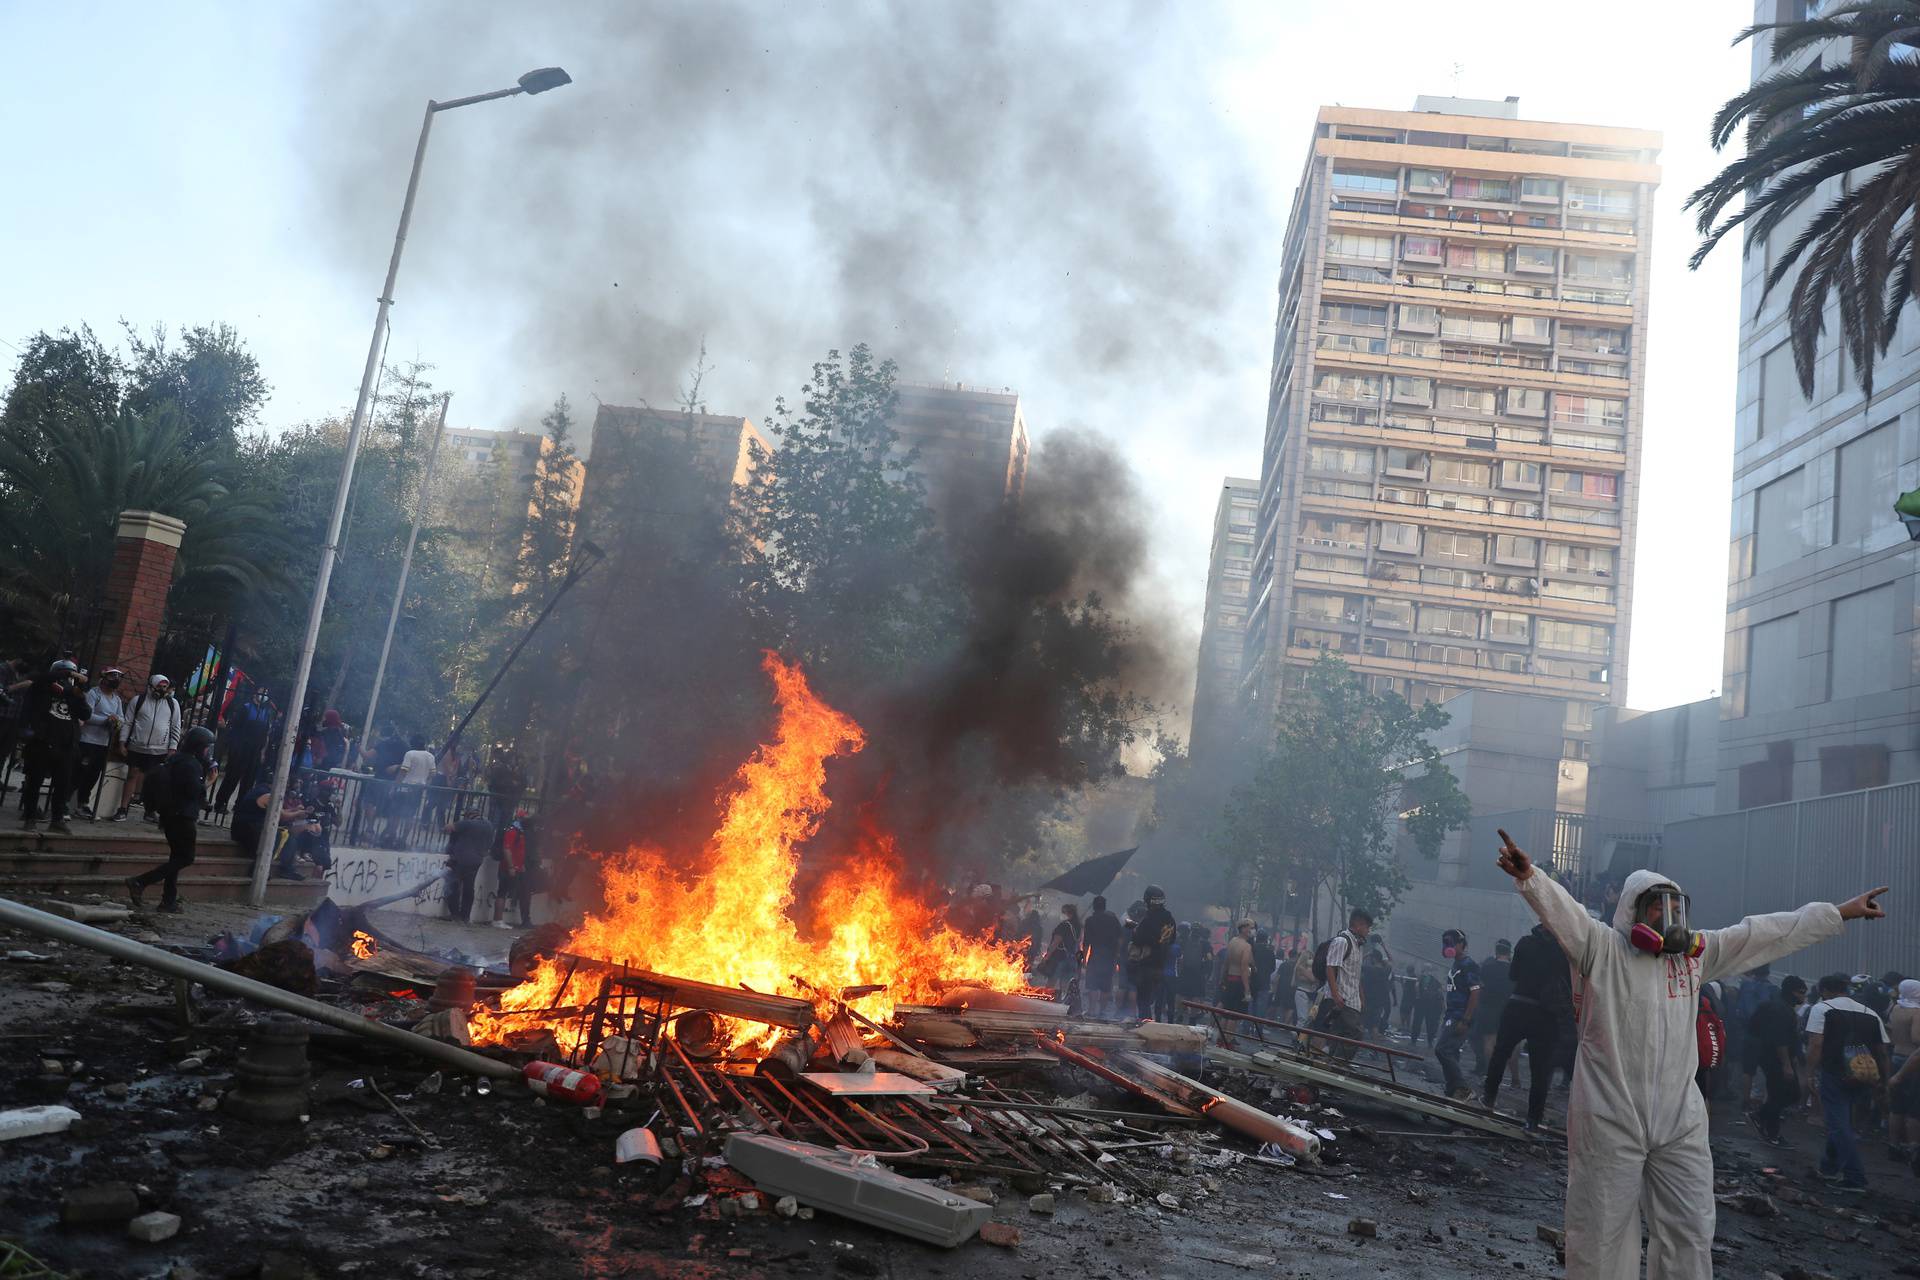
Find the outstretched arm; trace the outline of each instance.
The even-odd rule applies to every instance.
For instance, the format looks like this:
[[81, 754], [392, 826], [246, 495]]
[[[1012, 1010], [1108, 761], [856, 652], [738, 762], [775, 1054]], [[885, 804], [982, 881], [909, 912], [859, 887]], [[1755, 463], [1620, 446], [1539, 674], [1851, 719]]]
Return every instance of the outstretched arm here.
[[1809, 903], [1795, 911], [1750, 916], [1728, 928], [1705, 932], [1701, 982], [1710, 981], [1729, 973], [1742, 972], [1838, 935], [1847, 919], [1880, 919], [1886, 914], [1874, 899], [1890, 890], [1883, 886], [1837, 905], [1823, 902]]
[[1523, 897], [1560, 944], [1575, 968], [1583, 975], [1590, 972], [1597, 946], [1606, 930], [1561, 886], [1546, 875], [1537, 873], [1528, 855], [1518, 848], [1506, 832], [1501, 830], [1502, 847], [1498, 859], [1501, 869], [1512, 877]]

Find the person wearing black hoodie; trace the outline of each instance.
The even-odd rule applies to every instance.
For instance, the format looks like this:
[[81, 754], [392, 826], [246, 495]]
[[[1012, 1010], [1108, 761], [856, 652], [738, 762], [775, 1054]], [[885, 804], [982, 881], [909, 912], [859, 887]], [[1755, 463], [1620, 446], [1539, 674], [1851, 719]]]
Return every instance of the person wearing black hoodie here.
[[1483, 1099], [1488, 1109], [1494, 1106], [1500, 1082], [1511, 1055], [1523, 1040], [1526, 1044], [1530, 1073], [1526, 1128], [1530, 1133], [1541, 1125], [1555, 1058], [1555, 1048], [1561, 1022], [1571, 1011], [1571, 982], [1567, 956], [1543, 923], [1534, 927], [1513, 949], [1509, 973], [1510, 993], [1500, 1018], [1485, 1081]]
[[143, 908], [142, 894], [146, 886], [162, 883], [161, 912], [179, 912], [177, 884], [180, 873], [194, 862], [196, 854], [196, 822], [206, 799], [205, 782], [215, 737], [212, 731], [201, 725], [187, 730], [176, 751], [149, 773], [148, 795], [155, 800], [160, 825], [169, 847], [168, 862], [125, 881], [130, 901], [136, 909]]

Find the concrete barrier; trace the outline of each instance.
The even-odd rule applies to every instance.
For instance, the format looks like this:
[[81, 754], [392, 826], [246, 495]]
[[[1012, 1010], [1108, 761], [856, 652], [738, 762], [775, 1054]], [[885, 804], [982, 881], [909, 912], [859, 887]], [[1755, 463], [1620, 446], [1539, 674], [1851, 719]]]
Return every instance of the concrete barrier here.
[[[333, 864], [326, 876], [330, 898], [341, 907], [355, 906], [395, 894], [431, 878], [434, 882], [421, 895], [388, 903], [381, 909], [438, 917], [446, 916], [444, 873], [448, 864], [446, 854], [337, 846], [333, 850]], [[485, 923], [493, 919], [498, 890], [498, 863], [490, 859], [483, 863], [475, 881], [474, 923]], [[556, 918], [545, 893], [537, 892], [532, 900], [532, 920], [538, 925]], [[504, 904], [503, 917], [513, 924], [519, 924], [517, 904], [509, 900]]]

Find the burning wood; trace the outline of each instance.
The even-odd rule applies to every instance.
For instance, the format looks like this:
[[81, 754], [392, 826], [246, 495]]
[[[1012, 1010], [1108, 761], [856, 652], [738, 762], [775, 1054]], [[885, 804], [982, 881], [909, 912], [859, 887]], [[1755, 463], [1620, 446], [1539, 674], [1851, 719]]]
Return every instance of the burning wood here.
[[371, 960], [378, 954], [379, 948], [374, 938], [363, 930], [356, 930], [351, 936], [351, 952], [354, 958], [361, 960]]

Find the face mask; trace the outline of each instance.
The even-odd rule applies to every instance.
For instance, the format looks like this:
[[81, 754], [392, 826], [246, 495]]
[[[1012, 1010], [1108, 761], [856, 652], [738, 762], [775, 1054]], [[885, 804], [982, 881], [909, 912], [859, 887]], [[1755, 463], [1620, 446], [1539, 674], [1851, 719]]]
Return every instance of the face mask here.
[[1450, 945], [1442, 948], [1442, 956], [1447, 959], [1452, 959], [1456, 958], [1458, 951], [1458, 947]]

